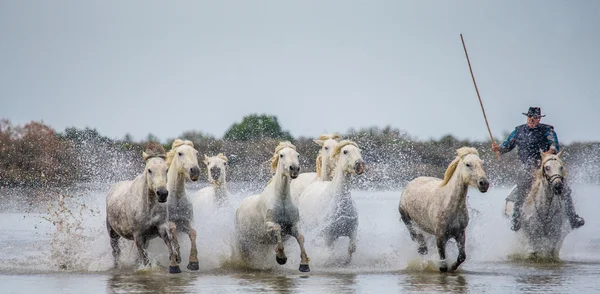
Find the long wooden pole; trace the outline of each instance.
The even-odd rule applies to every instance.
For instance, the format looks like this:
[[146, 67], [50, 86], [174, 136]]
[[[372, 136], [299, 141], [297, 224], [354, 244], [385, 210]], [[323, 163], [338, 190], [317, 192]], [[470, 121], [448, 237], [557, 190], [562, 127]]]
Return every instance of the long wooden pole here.
[[[492, 135], [487, 118], [483, 104], [481, 99], [472, 69], [469, 57], [467, 51], [463, 36], [464, 35], [460, 34], [461, 39], [464, 50], [472, 78], [475, 88], [481, 107], [485, 121], [488, 131], [490, 136], [491, 142], [495, 144], [495, 141]], [[498, 159], [499, 160], [501, 160], [499, 152], [495, 152]]]

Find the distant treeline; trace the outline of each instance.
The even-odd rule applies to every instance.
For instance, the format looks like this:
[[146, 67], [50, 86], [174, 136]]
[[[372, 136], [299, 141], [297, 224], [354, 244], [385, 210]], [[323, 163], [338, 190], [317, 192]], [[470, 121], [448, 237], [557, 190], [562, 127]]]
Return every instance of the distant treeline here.
[[[94, 129], [67, 128], [62, 132], [57, 132], [41, 122], [31, 122], [23, 126], [15, 126], [3, 119], [0, 123], [0, 186], [50, 187], [71, 185], [84, 182], [113, 182], [134, 178], [143, 168], [141, 153], [148, 140], [134, 142], [128, 134], [121, 140], [114, 140], [101, 135]], [[518, 164], [515, 151], [503, 156], [499, 162], [491, 151], [489, 142], [460, 141], [449, 134], [438, 140], [421, 141], [412, 139], [408, 134], [389, 127], [381, 128], [376, 127], [340, 133], [344, 139], [354, 140], [361, 147], [366, 164], [366, 173], [355, 180], [362, 188], [398, 188], [417, 176], [429, 176], [442, 177], [447, 166], [455, 156], [455, 150], [463, 146], [476, 147], [485, 163], [484, 167], [492, 183], [498, 185], [509, 185], [515, 182], [515, 168]], [[264, 115], [250, 115], [239, 123], [235, 123], [221, 139], [206, 135], [199, 131], [186, 131], [177, 138], [192, 140], [200, 154], [199, 163], [205, 154], [210, 156], [222, 152], [230, 158], [228, 181], [265, 183], [270, 176], [268, 161], [279, 140], [292, 140], [301, 155], [301, 167], [303, 172], [314, 171], [319, 146], [313, 142], [313, 138], [293, 138], [290, 133], [282, 130], [275, 117]], [[600, 183], [600, 142], [574, 143], [562, 147], [564, 151], [563, 157], [568, 165], [569, 177], [578, 182]], [[166, 150], [170, 149], [171, 139], [163, 143]], [[152, 141], [157, 140], [150, 134], [147, 138]]]

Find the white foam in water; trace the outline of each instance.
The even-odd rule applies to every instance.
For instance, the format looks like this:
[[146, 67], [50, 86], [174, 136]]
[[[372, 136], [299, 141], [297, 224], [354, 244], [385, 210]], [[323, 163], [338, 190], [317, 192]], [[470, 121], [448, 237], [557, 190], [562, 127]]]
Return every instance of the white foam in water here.
[[[72, 214], [59, 216], [70, 225], [71, 231], [56, 234], [56, 227], [34, 214], [1, 214], [3, 224], [12, 222], [15, 226], [2, 229], [15, 238], [23, 239], [14, 245], [9, 239], [0, 240], [5, 247], [4, 252], [0, 254], [0, 271], [35, 272], [74, 271], [92, 272], [112, 270], [112, 255], [105, 223], [105, 199], [108, 188], [84, 192], [81, 196], [64, 200]], [[306, 238], [306, 248], [310, 261], [311, 273], [326, 272], [390, 272], [406, 270], [436, 270], [439, 260], [432, 238], [429, 238], [429, 254], [423, 258], [418, 254], [416, 243], [412, 242], [404, 225], [399, 219], [398, 204], [401, 191], [353, 191], [359, 215], [359, 228], [357, 249], [350, 264], [342, 265], [347, 253], [348, 238], [337, 240], [332, 253], [315, 237], [315, 233], [302, 231]], [[467, 260], [460, 267], [467, 270], [471, 264], [494, 263], [508, 261], [511, 254], [515, 254], [520, 244], [517, 235], [509, 229], [509, 222], [502, 214], [504, 199], [509, 190], [505, 188], [491, 188], [485, 195], [473, 189], [469, 190], [470, 223], [467, 232]], [[200, 207], [195, 208], [198, 252], [201, 273], [221, 269], [236, 271], [240, 261], [232, 256], [235, 211], [241, 199], [253, 193], [246, 192], [242, 194], [234, 194], [231, 200], [232, 206], [216, 212]], [[561, 260], [600, 262], [600, 241], [595, 210], [598, 205], [597, 195], [600, 190], [598, 186], [574, 185], [574, 195], [579, 214], [586, 219], [586, 225], [568, 235], [561, 251]], [[298, 243], [291, 237], [285, 244], [288, 260], [286, 265], [280, 267], [275, 260], [274, 245], [264, 260], [273, 270], [297, 272], [300, 261]], [[168, 263], [168, 252], [163, 241], [157, 238], [150, 242], [149, 252], [152, 260], [162, 266], [155, 270], [165, 270]], [[135, 261], [138, 251], [130, 240], [121, 240], [122, 255], [121, 260], [124, 270], [136, 270]], [[179, 234], [182, 258], [181, 269], [186, 271], [190, 245], [187, 235]], [[452, 263], [457, 257], [456, 245], [453, 241], [447, 243], [447, 260]], [[188, 189], [188, 194], [193, 195], [195, 190]], [[18, 232], [29, 235], [20, 236]]]

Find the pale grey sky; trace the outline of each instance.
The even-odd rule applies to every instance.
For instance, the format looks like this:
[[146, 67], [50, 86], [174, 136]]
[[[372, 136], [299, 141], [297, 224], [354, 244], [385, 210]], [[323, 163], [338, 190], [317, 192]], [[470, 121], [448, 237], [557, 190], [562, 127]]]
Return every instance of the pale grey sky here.
[[323, 132], [345, 132], [350, 128], [392, 125], [420, 139], [438, 138], [449, 133], [461, 138], [484, 140], [488, 136], [458, 34], [463, 33], [491, 127], [498, 138], [526, 120], [522, 113], [531, 105], [541, 106], [546, 116], [542, 122], [554, 124], [561, 141], [600, 141], [600, 99], [600, 1], [158, 1], [48, 1], [0, 0], [0, 116], [20, 125], [32, 120], [42, 120], [59, 131], [68, 126], [92, 127], [108, 137], [121, 138], [129, 132], [138, 140], [151, 133], [163, 139], [176, 136], [187, 130], [200, 130], [220, 137], [231, 124], [252, 113], [265, 113], [277, 115], [283, 127], [296, 136], [317, 136]]

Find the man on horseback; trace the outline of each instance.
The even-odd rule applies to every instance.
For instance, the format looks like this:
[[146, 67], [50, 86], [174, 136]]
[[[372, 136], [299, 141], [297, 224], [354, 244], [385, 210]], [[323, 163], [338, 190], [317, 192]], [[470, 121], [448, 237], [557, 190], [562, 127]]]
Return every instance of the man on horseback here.
[[[509, 152], [516, 146], [518, 147], [518, 156], [522, 164], [518, 170], [517, 188], [515, 192], [516, 198], [514, 202], [514, 209], [511, 230], [518, 231], [521, 225], [520, 214], [521, 216], [521, 209], [534, 178], [534, 171], [540, 168], [541, 160], [540, 150], [546, 153], [557, 154], [560, 148], [557, 136], [554, 130], [553, 126], [539, 123], [542, 116], [540, 107], [530, 107], [527, 113], [523, 113], [527, 118], [527, 123], [516, 127], [515, 129], [501, 145], [492, 142], [492, 150], [501, 154]], [[586, 221], [576, 214], [571, 195], [571, 190], [565, 182], [563, 194], [566, 210], [572, 229], [582, 227]]]

